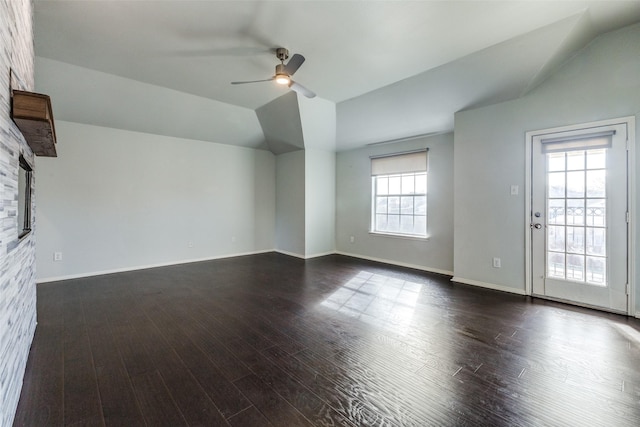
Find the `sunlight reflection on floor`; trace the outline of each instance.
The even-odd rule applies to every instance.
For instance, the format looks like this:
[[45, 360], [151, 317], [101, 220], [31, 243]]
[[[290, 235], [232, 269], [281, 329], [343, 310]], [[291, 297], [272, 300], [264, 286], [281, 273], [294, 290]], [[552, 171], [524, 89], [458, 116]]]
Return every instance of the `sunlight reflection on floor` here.
[[624, 335], [628, 339], [633, 343], [640, 346], [640, 332], [632, 327], [628, 325], [617, 323], [612, 323], [612, 326]]
[[419, 283], [410, 282], [384, 275], [364, 271], [360, 271], [355, 277], [334, 292], [319, 304], [323, 306], [374, 325], [391, 329], [395, 332], [405, 334], [411, 324], [419, 295], [423, 285]]

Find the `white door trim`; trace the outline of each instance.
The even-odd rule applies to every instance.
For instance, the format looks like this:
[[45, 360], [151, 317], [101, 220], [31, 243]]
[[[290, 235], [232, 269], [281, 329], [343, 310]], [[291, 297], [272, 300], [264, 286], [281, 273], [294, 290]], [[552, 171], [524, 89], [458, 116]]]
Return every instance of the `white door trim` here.
[[530, 226], [532, 219], [532, 184], [533, 138], [540, 135], [578, 130], [588, 128], [624, 124], [627, 128], [627, 148], [628, 152], [627, 161], [627, 201], [630, 221], [627, 229], [628, 241], [627, 256], [628, 260], [627, 281], [629, 285], [628, 306], [628, 316], [636, 316], [635, 304], [636, 285], [634, 280], [636, 271], [635, 258], [636, 247], [635, 240], [636, 213], [635, 215], [636, 192], [635, 147], [636, 143], [635, 130], [636, 116], [619, 118], [539, 130], [525, 132], [525, 216], [524, 220], [525, 230], [525, 291], [527, 295], [532, 295], [532, 253], [531, 230]]

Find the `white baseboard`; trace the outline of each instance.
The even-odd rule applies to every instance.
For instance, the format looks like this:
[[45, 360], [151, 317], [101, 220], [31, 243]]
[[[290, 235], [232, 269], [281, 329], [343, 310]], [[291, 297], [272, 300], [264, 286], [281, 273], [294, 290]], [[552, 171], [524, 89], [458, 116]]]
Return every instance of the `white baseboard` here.
[[[103, 275], [155, 268], [228, 258], [274, 252], [302, 259], [307, 259], [336, 254], [377, 262], [405, 267], [428, 272], [450, 276], [453, 276], [453, 272], [445, 270], [407, 263], [339, 251], [322, 253], [305, 256], [301, 254], [281, 250], [271, 249], [265, 250], [221, 255], [217, 256], [183, 260], [170, 262], [136, 266], [82, 273], [62, 276], [40, 278], [36, 280], [38, 284]], [[522, 295], [526, 295], [524, 291], [500, 285], [456, 277], [452, 277], [451, 281]], [[640, 314], [635, 316], [640, 318]]]
[[294, 257], [301, 259], [306, 259], [304, 255], [292, 252], [284, 251], [285, 250], [274, 249], [274, 252]]
[[524, 289], [519, 289], [505, 286], [491, 283], [474, 280], [453, 276], [451, 281], [480, 287], [500, 291], [522, 295], [527, 295]]
[[183, 260], [169, 262], [121, 268], [83, 273], [62, 276], [39, 278], [35, 280], [37, 284], [88, 277], [134, 271], [176, 265], [186, 264], [234, 257], [274, 252], [275, 251], [272, 249], [265, 250], [221, 255], [217, 256]]
[[335, 251], [336, 254], [342, 255], [378, 262], [409, 268], [445, 275], [452, 276], [453, 272], [451, 271], [428, 267], [420, 265], [413, 264], [400, 262], [392, 260], [378, 258], [345, 252], [339, 251]]
[[291, 256], [302, 259], [310, 259], [325, 256], [336, 254], [336, 252], [334, 251], [330, 251], [322, 253], [318, 253], [309, 255], [304, 255], [292, 252], [284, 251], [285, 250], [274, 249], [274, 252], [286, 255]]
[[315, 258], [324, 256], [333, 255], [337, 253], [334, 251], [328, 251], [330, 252], [319, 253], [308, 255], [307, 254], [305, 258], [308, 259]]

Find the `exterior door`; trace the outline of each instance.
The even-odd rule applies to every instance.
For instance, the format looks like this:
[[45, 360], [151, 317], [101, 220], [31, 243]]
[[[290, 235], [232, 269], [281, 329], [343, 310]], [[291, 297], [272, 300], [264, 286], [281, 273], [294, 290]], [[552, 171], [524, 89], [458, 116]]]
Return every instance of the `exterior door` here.
[[628, 203], [627, 178], [628, 174], [627, 123], [603, 125], [550, 133], [532, 134], [531, 138], [531, 271], [532, 294], [627, 314], [628, 306], [627, 266], [628, 236]]

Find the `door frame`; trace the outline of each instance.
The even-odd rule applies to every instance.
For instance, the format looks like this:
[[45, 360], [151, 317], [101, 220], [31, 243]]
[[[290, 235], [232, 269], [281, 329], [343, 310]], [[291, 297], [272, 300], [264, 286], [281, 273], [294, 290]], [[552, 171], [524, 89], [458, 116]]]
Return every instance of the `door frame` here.
[[[627, 315], [632, 316], [636, 315], [635, 262], [635, 205], [636, 201], [635, 158], [635, 147], [636, 143], [635, 130], [636, 116], [630, 116], [625, 117], [558, 127], [525, 132], [525, 217], [524, 221], [525, 229], [525, 294], [532, 296], [532, 257], [533, 253], [532, 246], [531, 224], [533, 220], [532, 204], [533, 190], [532, 174], [533, 170], [533, 138], [537, 136], [554, 133], [573, 131], [595, 127], [625, 124], [627, 129], [627, 206], [629, 218], [627, 230], [627, 272], [628, 294]], [[535, 297], [545, 297], [537, 295]], [[581, 304], [571, 302], [576, 305]]]

